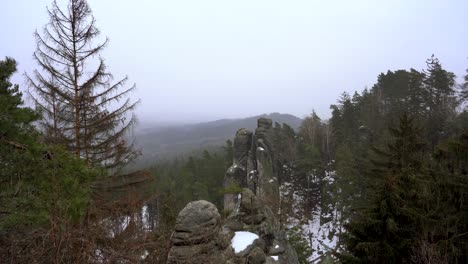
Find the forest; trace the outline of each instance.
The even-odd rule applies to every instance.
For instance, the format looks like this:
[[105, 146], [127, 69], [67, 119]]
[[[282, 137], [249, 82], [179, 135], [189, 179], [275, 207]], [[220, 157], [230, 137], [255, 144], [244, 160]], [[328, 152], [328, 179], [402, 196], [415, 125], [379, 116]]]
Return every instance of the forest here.
[[[49, 20], [43, 30], [35, 32], [36, 50], [33, 55], [37, 69], [24, 75], [27, 88], [11, 82], [12, 75], [17, 74], [17, 63], [14, 58], [6, 57], [0, 60], [0, 263], [166, 263], [172, 233], [179, 213], [188, 202], [205, 199], [217, 206], [222, 218], [227, 216], [223, 209], [223, 194], [242, 192], [234, 186], [229, 189], [224, 186], [224, 177], [233, 160], [233, 134], [221, 145], [204, 149], [191, 147], [191, 152], [164, 159], [148, 158], [138, 147], [131, 129], [138, 128], [134, 111], [142, 101], [131, 97], [136, 86], [127, 84], [127, 77], [115, 80], [100, 55], [107, 45], [107, 38], [99, 42], [100, 32], [86, 0], [71, 0], [65, 9], [55, 2], [47, 9]], [[468, 263], [468, 70], [457, 78], [435, 55], [428, 54], [425, 69], [389, 70], [378, 75], [376, 83], [370, 87], [350, 94], [345, 92], [330, 106], [331, 118], [322, 120], [314, 111], [303, 119], [297, 129], [292, 124], [275, 122], [273, 126], [274, 151], [279, 172], [280, 206], [277, 216], [298, 256], [299, 263]], [[122, 198], [116, 187], [136, 171], [145, 189], [138, 194]], [[26, 104], [26, 89], [34, 104]], [[108, 194], [101, 190], [110, 190], [109, 198], [102, 200]]]

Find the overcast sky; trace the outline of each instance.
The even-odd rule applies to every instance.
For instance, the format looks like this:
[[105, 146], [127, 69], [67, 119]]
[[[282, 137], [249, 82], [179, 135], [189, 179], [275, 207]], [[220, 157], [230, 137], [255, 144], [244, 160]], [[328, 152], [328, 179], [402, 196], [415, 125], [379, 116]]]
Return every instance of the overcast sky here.
[[[288, 113], [303, 117], [314, 109], [323, 118], [331, 117], [329, 108], [343, 91], [353, 92], [373, 85], [379, 73], [389, 70], [414, 68], [420, 70], [425, 67], [425, 60], [435, 53], [445, 67], [460, 77], [468, 66], [468, 0], [404, 0], [398, 1], [320, 0], [144, 0], [88, 0], [103, 35], [110, 37], [110, 44], [102, 55], [116, 78], [128, 75], [131, 83], [137, 83], [137, 92], [132, 96], [143, 99], [137, 113], [142, 121], [203, 121], [224, 118], [243, 117], [272, 112]], [[45, 8], [52, 0], [0, 0], [0, 58], [7, 56], [15, 58], [19, 64], [19, 73], [30, 72], [36, 67], [32, 59], [35, 44], [32, 34], [37, 29], [41, 29], [48, 20]], [[13, 80], [24, 86], [23, 77], [18, 73]]]

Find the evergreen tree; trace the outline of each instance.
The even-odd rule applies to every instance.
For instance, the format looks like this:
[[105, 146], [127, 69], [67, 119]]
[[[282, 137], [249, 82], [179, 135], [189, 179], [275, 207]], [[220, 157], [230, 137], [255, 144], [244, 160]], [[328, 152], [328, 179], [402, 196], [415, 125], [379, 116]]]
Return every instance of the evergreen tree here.
[[363, 181], [365, 177], [359, 177], [361, 176], [356, 166], [356, 161], [350, 149], [347, 145], [341, 145], [336, 152], [336, 169], [335, 182], [333, 186], [333, 194], [337, 209], [339, 213], [339, 219], [335, 219], [339, 230], [342, 231], [342, 225], [347, 222], [351, 212], [351, 209], [357, 207], [359, 199], [364, 196], [363, 191], [366, 185]]
[[[161, 220], [166, 225], [173, 225], [180, 210], [190, 201], [201, 199], [209, 201], [215, 204], [218, 208], [222, 208], [224, 191], [223, 181], [229, 157], [220, 148], [219, 152], [213, 152], [203, 151], [186, 158], [177, 159], [172, 161], [157, 163], [153, 168], [154, 174], [158, 182], [158, 187], [157, 192], [160, 196], [159, 200], [161, 204], [160, 210]], [[232, 159], [229, 159], [230, 165], [232, 164]]]
[[16, 61], [7, 57], [6, 59], [0, 62], [0, 140], [4, 143], [8, 143], [12, 146], [21, 147], [21, 143], [24, 144], [31, 140], [31, 135], [34, 130], [32, 123], [38, 119], [39, 117], [38, 113], [27, 107], [22, 108], [21, 106], [23, 103], [22, 94], [19, 90], [19, 86], [11, 84], [10, 79], [13, 73], [16, 72]]
[[230, 167], [232, 165], [234, 157], [233, 144], [233, 142], [229, 139], [228, 139], [223, 147], [223, 149], [226, 161], [226, 169]]
[[360, 123], [358, 119], [359, 118], [358, 113], [356, 106], [357, 101], [358, 97], [354, 96], [354, 102], [348, 93], [344, 92], [338, 101], [338, 105], [331, 105], [332, 113], [332, 117], [330, 121], [334, 137], [334, 144], [337, 146], [343, 143], [352, 142], [356, 141], [358, 139]]
[[1, 188], [0, 193], [0, 212], [9, 214], [11, 208], [7, 208], [9, 204], [8, 200], [21, 190], [21, 186], [23, 185], [24, 177], [20, 172], [21, 170], [23, 154], [27, 147], [35, 140], [36, 136], [32, 123], [38, 119], [39, 115], [30, 108], [22, 107], [22, 94], [19, 90], [19, 86], [11, 84], [10, 79], [13, 73], [16, 72], [16, 61], [8, 57], [0, 63], [0, 184]]
[[273, 130], [273, 149], [272, 153], [276, 156], [273, 158], [279, 162], [278, 167], [281, 169], [284, 165], [290, 167], [297, 158], [297, 150], [296, 133], [293, 128], [286, 124], [279, 125], [281, 124], [275, 122], [275, 126]]
[[[38, 96], [36, 101], [45, 118], [43, 124], [49, 142], [62, 144], [79, 157], [85, 159], [88, 164], [110, 168], [120, 167], [134, 159], [137, 153], [133, 148], [133, 144], [126, 141], [126, 134], [135, 122], [135, 116], [130, 114], [137, 104], [126, 97], [136, 86], [122, 89], [128, 78], [122, 79], [111, 85], [113, 77], [108, 71], [103, 59], [99, 57], [98, 61], [93, 61], [101, 52], [108, 43], [107, 39], [99, 44], [92, 44], [101, 32], [97, 29], [89, 6], [86, 0], [69, 0], [67, 8], [60, 8], [55, 0], [48, 12], [50, 21], [44, 28], [43, 34], [35, 33], [37, 49], [33, 56], [42, 71], [36, 70], [32, 76], [27, 75], [30, 85]], [[92, 69], [95, 64], [97, 68]], [[123, 98], [124, 102], [119, 104]]]
[[445, 70], [437, 58], [433, 55], [430, 59], [427, 60], [427, 68], [425, 72], [424, 85], [425, 95], [426, 93], [425, 106], [428, 108], [425, 127], [426, 133], [425, 137], [428, 138], [432, 150], [441, 139], [446, 139], [450, 136], [447, 132], [449, 122], [455, 118], [456, 114], [456, 108], [458, 104], [455, 91], [455, 75], [452, 73]]
[[353, 257], [342, 255], [344, 262], [375, 263], [404, 263], [410, 260], [412, 247], [422, 231], [421, 222], [424, 222], [424, 215], [419, 204], [421, 199], [419, 188], [424, 188], [421, 184], [425, 176], [422, 170], [422, 163], [424, 155], [422, 142], [419, 136], [419, 132], [410, 118], [405, 113], [400, 119], [398, 127], [390, 129], [393, 139], [384, 150], [376, 149], [377, 154], [382, 158], [374, 161], [375, 167], [373, 180], [376, 181], [375, 194], [371, 206], [357, 212], [346, 226], [348, 232], [344, 238], [347, 249]]
[[464, 81], [461, 87], [460, 97], [461, 101], [462, 106], [463, 104], [466, 110], [466, 107], [468, 107], [466, 104], [468, 100], [468, 68], [466, 71], [466, 75], [464, 77]]
[[303, 228], [299, 225], [297, 225], [287, 230], [288, 238], [288, 240], [291, 245], [294, 249], [295, 250], [298, 257], [298, 262], [301, 264], [306, 264], [310, 263], [309, 260], [313, 253], [313, 251], [308, 242], [303, 236], [304, 232]]
[[9, 80], [11, 76], [16, 70], [16, 64], [13, 59], [7, 58], [0, 62], [0, 213], [0, 232], [7, 230], [23, 230], [27, 228], [48, 227], [60, 224], [66, 225], [79, 223], [82, 219], [89, 203], [90, 182], [97, 176], [96, 172], [86, 168], [82, 161], [58, 148], [52, 148], [38, 143], [39, 133], [34, 129], [33, 122], [39, 119], [39, 114], [27, 107], [21, 107], [23, 101], [18, 85], [12, 85]]
[[[427, 196], [425, 207], [431, 218], [431, 224], [422, 240], [420, 241], [414, 251], [416, 257], [421, 258], [436, 257], [444, 260], [445, 263], [466, 263], [468, 260], [468, 207], [465, 201], [468, 199], [468, 131], [465, 126], [465, 130], [456, 136], [439, 143], [433, 156], [434, 161], [431, 165], [431, 171], [430, 192]], [[432, 250], [428, 256], [424, 247], [428, 247], [428, 244]]]

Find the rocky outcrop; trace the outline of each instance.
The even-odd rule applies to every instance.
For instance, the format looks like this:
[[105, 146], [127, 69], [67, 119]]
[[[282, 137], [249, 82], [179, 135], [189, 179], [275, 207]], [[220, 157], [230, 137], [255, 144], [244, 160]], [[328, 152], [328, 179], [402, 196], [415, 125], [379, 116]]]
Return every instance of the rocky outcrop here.
[[[296, 253], [288, 242], [284, 232], [280, 229], [276, 218], [270, 208], [263, 203], [250, 189], [244, 189], [240, 196], [238, 209], [231, 214], [222, 226], [217, 208], [212, 204], [202, 200], [189, 203], [178, 215], [175, 228], [171, 240], [171, 247], [168, 257], [167, 264], [203, 264], [212, 263], [251, 264], [274, 263], [293, 264], [298, 263]], [[236, 253], [232, 241], [238, 231], [248, 231], [259, 237], [244, 249]]]
[[[285, 232], [280, 227], [277, 216], [280, 201], [278, 177], [276, 172], [273, 147], [272, 123], [270, 119], [260, 118], [255, 134], [245, 129], [238, 130], [234, 142], [234, 157], [233, 164], [227, 171], [225, 175], [224, 186], [227, 190], [224, 199], [224, 210], [229, 214], [221, 224], [220, 216], [215, 206], [207, 201], [198, 201], [189, 203], [179, 214], [174, 232], [171, 239], [171, 248], [167, 263], [196, 263], [265, 264], [275, 263], [288, 264], [298, 264], [297, 256], [287, 239]], [[239, 248], [235, 245], [236, 237], [245, 232], [256, 237], [244, 248]]]
[[[256, 195], [249, 189], [244, 189], [240, 196], [238, 209], [229, 215], [224, 226], [225, 229], [231, 232], [244, 231], [248, 231], [258, 235], [259, 239], [253, 243], [253, 246], [241, 253], [241, 256], [248, 257], [252, 254], [258, 255], [256, 251], [261, 250], [265, 256], [265, 261], [269, 260], [273, 263], [298, 263], [296, 253], [287, 240], [284, 230], [281, 230], [280, 226], [276, 217], [272, 210], [265, 203], [261, 198]], [[242, 263], [251, 263], [249, 262], [239, 262]], [[276, 257], [278, 261], [274, 261]], [[253, 250], [259, 248], [255, 251]]]
[[[227, 171], [225, 179], [225, 188], [235, 185], [241, 188], [249, 188], [265, 202], [276, 213], [278, 209], [279, 201], [279, 188], [277, 172], [275, 165], [273, 153], [273, 138], [272, 123], [271, 119], [263, 118], [259, 118], [257, 127], [255, 134], [243, 128], [238, 130], [234, 142], [234, 159], [233, 166]], [[237, 196], [230, 193], [225, 194], [225, 210], [232, 211], [237, 200]]]
[[234, 151], [233, 155], [234, 159], [233, 163], [238, 165], [245, 169], [247, 168], [248, 155], [248, 151], [250, 150], [252, 142], [252, 132], [246, 129], [242, 128], [237, 131], [236, 134], [234, 141], [233, 151]]
[[234, 141], [233, 150], [233, 164], [227, 171], [224, 180], [224, 186], [225, 190], [231, 190], [231, 192], [226, 193], [224, 197], [224, 208], [228, 211], [232, 211], [237, 203], [237, 196], [233, 190], [243, 187], [247, 187], [247, 170], [249, 158], [249, 152], [251, 148], [252, 144], [252, 133], [246, 129], [239, 129], [236, 134]]
[[221, 218], [217, 209], [214, 205], [206, 201], [201, 200], [189, 203], [179, 214], [176, 221], [175, 229], [171, 238], [171, 248], [168, 257], [167, 264], [202, 263], [224, 263], [234, 255], [232, 250], [229, 246], [229, 234], [221, 230]]
[[257, 181], [255, 192], [259, 197], [263, 199], [266, 204], [272, 208], [275, 213], [278, 211], [280, 200], [279, 193], [278, 176], [276, 172], [275, 164], [273, 154], [273, 146], [272, 123], [271, 119], [261, 118], [258, 121], [258, 127], [255, 133], [255, 143], [254, 145], [256, 161]]

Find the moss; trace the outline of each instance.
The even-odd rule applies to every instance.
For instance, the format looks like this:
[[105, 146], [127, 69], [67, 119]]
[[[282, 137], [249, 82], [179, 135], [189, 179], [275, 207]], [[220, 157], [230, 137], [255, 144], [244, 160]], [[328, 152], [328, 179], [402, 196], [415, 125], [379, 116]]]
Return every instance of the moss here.
[[237, 194], [242, 193], [243, 189], [238, 184], [232, 183], [227, 187], [223, 189], [220, 190], [220, 194], [224, 195], [225, 194]]

